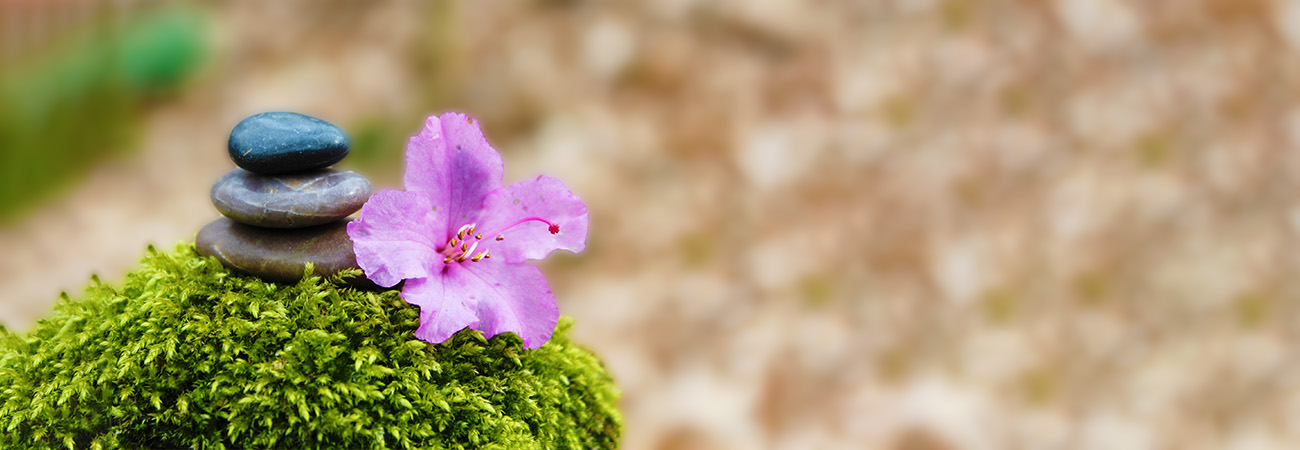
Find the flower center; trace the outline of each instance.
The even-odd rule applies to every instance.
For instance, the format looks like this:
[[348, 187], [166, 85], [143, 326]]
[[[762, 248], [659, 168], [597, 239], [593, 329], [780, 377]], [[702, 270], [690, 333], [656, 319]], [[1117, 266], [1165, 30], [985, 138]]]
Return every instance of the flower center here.
[[[461, 227], [455, 236], [451, 238], [440, 252], [444, 257], [444, 263], [449, 264], [453, 262], [462, 263], [467, 261], [474, 262], [490, 258], [490, 254], [488, 250], [475, 254], [479, 243], [485, 240], [485, 234], [476, 232], [476, 224], [468, 224]], [[495, 236], [494, 241], [505, 241], [504, 233], [511, 228], [529, 222], [536, 221], [548, 224], [548, 231], [552, 234], [557, 234], [560, 230], [559, 225], [539, 217], [527, 217], [507, 225], [491, 233], [486, 233], [486, 236]]]

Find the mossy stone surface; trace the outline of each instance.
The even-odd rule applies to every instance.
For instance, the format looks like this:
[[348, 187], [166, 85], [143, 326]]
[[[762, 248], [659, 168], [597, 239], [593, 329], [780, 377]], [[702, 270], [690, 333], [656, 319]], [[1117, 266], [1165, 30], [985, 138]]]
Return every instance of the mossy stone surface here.
[[78, 448], [616, 448], [622, 427], [617, 389], [599, 361], [565, 337], [572, 321], [564, 317], [550, 342], [538, 350], [524, 349], [518, 337], [509, 333], [487, 340], [470, 329], [437, 346], [417, 340], [411, 334], [418, 324], [418, 308], [402, 301], [397, 291], [375, 292], [342, 288], [313, 275], [294, 285], [280, 285], [232, 273], [215, 260], [198, 255], [190, 245], [169, 254], [153, 250], [119, 288], [95, 280], [82, 299], [63, 298], [50, 316], [23, 337], [0, 329], [0, 448], [58, 447]]

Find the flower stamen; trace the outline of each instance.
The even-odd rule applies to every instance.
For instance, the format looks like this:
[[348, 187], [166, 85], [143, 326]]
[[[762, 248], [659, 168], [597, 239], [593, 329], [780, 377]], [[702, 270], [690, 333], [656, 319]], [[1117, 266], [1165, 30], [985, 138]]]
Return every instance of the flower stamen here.
[[[491, 257], [487, 250], [475, 254], [478, 245], [483, 239], [483, 235], [475, 232], [476, 224], [467, 224], [458, 229], [456, 236], [451, 238], [448, 242], [447, 246], [440, 252], [445, 256], [444, 260], [444, 264], [450, 264], [453, 260], [461, 264], [467, 260], [475, 262]], [[504, 237], [498, 236], [501, 241]]]
[[444, 264], [450, 264], [453, 260], [461, 264], [467, 260], [474, 262], [490, 258], [489, 252], [485, 251], [475, 254], [478, 244], [484, 240], [484, 234], [490, 236], [495, 235], [495, 241], [505, 241], [504, 232], [509, 229], [528, 222], [542, 222], [548, 226], [548, 231], [552, 234], [557, 234], [560, 230], [559, 225], [543, 218], [534, 216], [520, 219], [499, 229], [492, 233], [476, 233], [476, 224], [467, 224], [460, 227], [455, 236], [450, 239], [442, 252], [445, 257]]

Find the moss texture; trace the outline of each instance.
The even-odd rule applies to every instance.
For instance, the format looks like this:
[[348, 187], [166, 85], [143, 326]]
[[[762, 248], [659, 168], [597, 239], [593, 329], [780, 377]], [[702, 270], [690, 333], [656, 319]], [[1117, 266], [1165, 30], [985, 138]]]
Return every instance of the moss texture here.
[[571, 320], [564, 317], [551, 341], [540, 349], [526, 350], [517, 336], [508, 333], [488, 340], [470, 329], [437, 346], [414, 339], [419, 309], [402, 301], [396, 291], [374, 292], [341, 288], [314, 275], [295, 285], [279, 285], [232, 273], [212, 259], [199, 256], [191, 246], [181, 246], [172, 254], [150, 249], [140, 268], [129, 274], [120, 289], [94, 279], [83, 299], [63, 298], [52, 315], [24, 337], [0, 330], [0, 448], [56, 447], [95, 448], [614, 448], [622, 430], [615, 385], [598, 360], [566, 339]]

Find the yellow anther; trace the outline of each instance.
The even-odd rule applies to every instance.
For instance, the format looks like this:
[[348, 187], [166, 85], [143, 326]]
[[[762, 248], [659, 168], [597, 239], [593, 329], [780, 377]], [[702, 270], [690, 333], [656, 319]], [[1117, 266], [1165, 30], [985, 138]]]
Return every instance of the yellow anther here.
[[503, 241], [504, 239], [505, 238], [501, 235], [499, 235], [494, 239], [497, 241]]
[[483, 239], [483, 235], [481, 234], [475, 234], [475, 238], [479, 240], [481, 240]]

